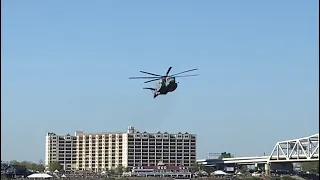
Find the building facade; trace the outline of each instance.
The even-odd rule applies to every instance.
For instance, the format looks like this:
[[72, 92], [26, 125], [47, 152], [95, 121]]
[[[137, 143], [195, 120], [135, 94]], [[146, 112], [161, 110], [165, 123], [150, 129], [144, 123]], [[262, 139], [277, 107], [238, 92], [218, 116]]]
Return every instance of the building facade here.
[[[94, 133], [86, 133], [79, 131], [76, 132], [75, 136], [69, 136], [72, 140], [71, 144], [72, 150], [72, 155], [70, 156], [70, 151], [65, 148], [64, 151], [53, 151], [53, 141], [52, 134], [47, 134], [46, 151], [46, 165], [55, 160], [59, 157], [60, 164], [64, 165], [66, 170], [72, 169], [77, 170], [93, 171], [98, 172], [114, 169], [119, 166], [131, 168], [138, 166], [156, 166], [160, 161], [169, 166], [177, 166], [181, 165], [186, 166], [192, 166], [196, 160], [196, 135], [187, 133], [160, 133], [162, 132], [155, 133], [139, 132], [133, 127], [129, 126], [127, 132], [116, 132]], [[57, 147], [67, 147], [66, 141], [64, 141], [64, 146], [55, 145]], [[63, 139], [61, 136], [56, 136]]]
[[68, 170], [74, 168], [72, 167], [76, 162], [77, 153], [76, 155], [77, 149], [76, 145], [77, 139], [77, 138], [68, 134], [64, 136], [58, 135], [54, 133], [47, 133], [46, 137], [45, 156], [45, 167], [49, 167], [50, 163], [56, 161], [60, 163], [63, 167], [63, 169]]

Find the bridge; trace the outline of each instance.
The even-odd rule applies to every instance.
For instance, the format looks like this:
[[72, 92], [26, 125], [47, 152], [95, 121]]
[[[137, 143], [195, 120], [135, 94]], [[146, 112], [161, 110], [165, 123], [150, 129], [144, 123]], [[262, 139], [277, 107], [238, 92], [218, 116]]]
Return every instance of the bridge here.
[[[274, 147], [270, 155], [268, 156], [247, 157], [225, 158], [222, 159], [222, 163], [227, 164], [265, 164], [266, 171], [269, 171], [270, 163], [285, 162], [302, 162], [319, 161], [319, 133], [306, 137], [297, 139], [282, 141], [277, 142]], [[196, 161], [206, 165], [206, 160], [198, 160]]]

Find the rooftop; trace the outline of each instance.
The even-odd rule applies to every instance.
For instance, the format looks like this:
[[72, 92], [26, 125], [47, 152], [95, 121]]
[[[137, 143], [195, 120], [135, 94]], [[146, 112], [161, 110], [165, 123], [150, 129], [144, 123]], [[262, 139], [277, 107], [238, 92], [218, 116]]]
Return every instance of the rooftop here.
[[[106, 132], [100, 132], [90, 133], [82, 131], [77, 131], [75, 132], [75, 136], [87, 135], [91, 135], [93, 136], [97, 135], [112, 134], [116, 135], [117, 134], [126, 134], [124, 133], [133, 134], [153, 134], [151, 135], [160, 134], [181, 134], [190, 134], [188, 133], [189, 132], [181, 133], [183, 132], [173, 133], [163, 132], [159, 131], [156, 133], [152, 133], [144, 131], [139, 131], [132, 126], [129, 126], [127, 130], [128, 131], [124, 131]], [[47, 135], [48, 136], [60, 136], [52, 132], [48, 132]], [[65, 136], [71, 136], [70, 134], [66, 134]], [[194, 135], [196, 134], [191, 134], [189, 135]]]

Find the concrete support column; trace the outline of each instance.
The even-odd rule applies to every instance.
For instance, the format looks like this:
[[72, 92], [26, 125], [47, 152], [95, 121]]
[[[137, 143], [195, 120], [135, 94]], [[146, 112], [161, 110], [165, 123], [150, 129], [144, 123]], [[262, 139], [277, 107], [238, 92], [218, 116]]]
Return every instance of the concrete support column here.
[[265, 165], [265, 175], [268, 176], [270, 175], [270, 164], [268, 161]]

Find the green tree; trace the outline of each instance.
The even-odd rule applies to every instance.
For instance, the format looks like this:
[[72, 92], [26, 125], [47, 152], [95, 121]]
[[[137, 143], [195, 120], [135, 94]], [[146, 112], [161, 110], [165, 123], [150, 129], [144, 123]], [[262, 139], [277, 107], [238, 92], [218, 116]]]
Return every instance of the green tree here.
[[55, 161], [56, 162], [51, 162], [49, 166], [49, 170], [53, 172], [53, 171], [57, 170], [60, 171], [64, 168], [63, 167], [59, 162]]
[[116, 173], [118, 174], [122, 174], [124, 170], [124, 169], [122, 165], [118, 165], [116, 168]]
[[21, 163], [17, 162], [19, 161], [13, 160], [9, 162], [11, 165], [19, 165]]
[[130, 168], [129, 167], [125, 167], [124, 170], [124, 172], [130, 172]]
[[41, 158], [38, 163], [38, 164], [43, 165], [44, 165], [44, 162]]
[[111, 175], [114, 175], [116, 173], [114, 169], [112, 168], [107, 172]]
[[230, 154], [232, 153], [222, 152], [218, 159], [228, 158], [232, 158], [233, 156]]
[[45, 170], [45, 166], [42, 164], [40, 164], [32, 163], [32, 169], [36, 171], [43, 172]]
[[26, 161], [19, 162], [19, 161], [14, 160], [9, 162], [11, 163], [9, 164], [16, 165], [25, 166], [26, 168], [30, 170], [37, 171], [41, 172], [44, 171], [45, 167], [41, 164], [37, 164], [32, 162]]
[[199, 163], [195, 162], [197, 163], [195, 163], [191, 166], [190, 171], [193, 173], [198, 171], [203, 170], [203, 165]]
[[248, 170], [247, 165], [238, 165], [238, 169], [237, 172], [246, 173]]
[[301, 166], [303, 171], [307, 171], [315, 173], [319, 173], [319, 161], [314, 161], [316, 162], [305, 162], [301, 163]]
[[34, 170], [32, 166], [32, 163], [31, 163], [27, 161], [23, 161], [18, 164], [26, 167], [26, 168], [30, 170]]
[[216, 169], [216, 168], [212, 166], [204, 166], [202, 169], [206, 172], [210, 174], [211, 173], [217, 170]]

